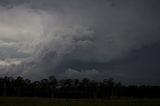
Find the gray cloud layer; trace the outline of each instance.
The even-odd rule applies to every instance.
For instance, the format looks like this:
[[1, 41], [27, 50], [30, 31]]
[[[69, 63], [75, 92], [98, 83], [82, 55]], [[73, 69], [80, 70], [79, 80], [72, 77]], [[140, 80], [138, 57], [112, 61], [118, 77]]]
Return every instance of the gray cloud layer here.
[[[62, 1], [54, 0], [22, 0], [24, 1], [16, 0], [0, 0], [1, 7], [0, 12], [0, 60], [1, 58], [0, 65], [1, 75], [14, 75], [12, 76], [20, 75], [34, 79], [38, 79], [46, 77], [53, 74], [59, 78], [70, 77], [76, 77], [80, 78], [85, 77], [94, 78], [97, 74], [97, 79], [102, 79], [108, 77], [114, 77], [120, 80], [130, 79], [130, 73], [134, 72], [143, 71], [141, 67], [145, 67], [145, 62], [143, 62], [144, 58], [136, 61], [143, 61], [138, 65], [135, 63], [136, 70], [132, 70], [133, 65], [127, 65], [133, 60], [129, 58], [133, 56], [135, 50], [140, 50], [150, 45], [154, 46], [159, 42], [160, 38], [159, 23], [160, 15], [159, 0], [104, 0], [100, 1], [96, 0], [95, 1], [87, 0], [83, 1], [77, 0]], [[122, 61], [128, 57], [130, 62], [126, 63]], [[138, 82], [135, 78], [131, 78], [133, 82]], [[145, 82], [145, 78], [142, 78], [140, 82]], [[121, 64], [115, 62], [119, 60]], [[129, 70], [124, 72], [122, 69]], [[155, 77], [153, 75], [148, 77]], [[146, 71], [150, 74], [149, 70]]]

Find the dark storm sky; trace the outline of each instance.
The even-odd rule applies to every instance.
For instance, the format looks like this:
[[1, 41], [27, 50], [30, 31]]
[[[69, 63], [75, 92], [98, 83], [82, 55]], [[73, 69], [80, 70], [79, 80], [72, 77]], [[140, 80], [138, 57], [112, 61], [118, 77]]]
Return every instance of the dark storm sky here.
[[11, 76], [21, 76], [35, 80], [47, 77], [54, 74], [58, 79], [65, 78], [82, 78], [86, 77], [91, 79], [100, 80], [112, 77], [117, 81], [127, 84], [147, 84], [160, 85], [160, 29], [160, 1], [158, 0], [0, 0], [0, 76], [10, 75]]

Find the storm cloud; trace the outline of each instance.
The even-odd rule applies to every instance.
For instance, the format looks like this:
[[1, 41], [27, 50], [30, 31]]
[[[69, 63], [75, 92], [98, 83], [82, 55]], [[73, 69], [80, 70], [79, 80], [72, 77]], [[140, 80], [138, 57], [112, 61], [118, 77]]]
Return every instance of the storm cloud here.
[[100, 0], [102, 1], [94, 0], [95, 1], [87, 0], [71, 0], [67, 1], [63, 0], [60, 1], [56, 0], [0, 0], [0, 75], [2, 76], [7, 75], [16, 76], [20, 75], [34, 80], [49, 77], [47, 76], [54, 75], [59, 78], [80, 78], [87, 77], [93, 79], [100, 80], [105, 78], [112, 77], [126, 83], [140, 83], [153, 84], [160, 81], [157, 75], [159, 72], [159, 63], [158, 61], [160, 56], [157, 52], [160, 39], [160, 15], [159, 0]]

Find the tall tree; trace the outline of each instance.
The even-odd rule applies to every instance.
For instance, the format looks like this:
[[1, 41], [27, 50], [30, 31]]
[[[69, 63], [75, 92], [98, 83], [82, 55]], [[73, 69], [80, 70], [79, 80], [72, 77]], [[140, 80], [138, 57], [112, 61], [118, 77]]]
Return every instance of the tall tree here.
[[51, 97], [54, 97], [54, 95], [56, 88], [58, 84], [58, 83], [57, 79], [53, 76], [50, 76], [49, 79], [49, 86], [51, 93]]
[[24, 82], [23, 77], [19, 77], [21, 76], [17, 77], [17, 79], [15, 81], [15, 85], [17, 90], [18, 96], [21, 96], [21, 92], [22, 88], [23, 87], [25, 83]]

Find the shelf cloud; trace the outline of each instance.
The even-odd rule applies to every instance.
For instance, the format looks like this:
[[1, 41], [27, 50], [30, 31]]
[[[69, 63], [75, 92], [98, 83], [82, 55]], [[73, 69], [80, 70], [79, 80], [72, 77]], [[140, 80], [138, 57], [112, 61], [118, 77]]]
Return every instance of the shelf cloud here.
[[[118, 80], [124, 80], [132, 79], [133, 83], [146, 83], [151, 84], [156, 81], [159, 81], [155, 74], [160, 69], [157, 61], [159, 58], [159, 54], [154, 55], [159, 46], [160, 36], [159, 37], [160, 31], [159, 29], [160, 25], [160, 15], [159, 0], [106, 0], [99, 1], [97, 0], [93, 1], [89, 0], [82, 1], [76, 0], [62, 1], [54, 0], [0, 0], [0, 75], [4, 76], [5, 75], [29, 77], [34, 80], [44, 78], [53, 75], [59, 78], [77, 77], [78, 78], [86, 77], [94, 79], [95, 75], [98, 74], [96, 80], [112, 77]], [[136, 75], [133, 77], [130, 73], [140, 73], [139, 80], [136, 80]], [[144, 56], [149, 56], [147, 59], [148, 63], [144, 62]], [[153, 65], [149, 63], [154, 63], [155, 70], [151, 72]], [[145, 82], [146, 78], [151, 79], [149, 82]], [[148, 73], [148, 75], [144, 75], [144, 73]], [[155, 51], [152, 53], [149, 51]], [[155, 55], [158, 58], [154, 58]], [[81, 70], [87, 70], [82, 72]]]

